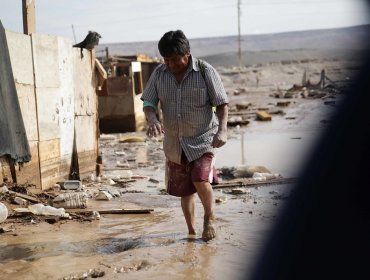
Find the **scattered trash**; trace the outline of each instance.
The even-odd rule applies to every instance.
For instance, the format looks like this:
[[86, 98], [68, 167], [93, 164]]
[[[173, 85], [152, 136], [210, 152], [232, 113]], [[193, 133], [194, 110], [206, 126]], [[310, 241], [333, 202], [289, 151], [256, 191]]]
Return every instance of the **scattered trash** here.
[[265, 173], [255, 172], [252, 177], [254, 180], [259, 181], [265, 181], [267, 180], [279, 178], [279, 174], [275, 173], [277, 174]]
[[0, 223], [4, 222], [7, 218], [8, 216], [8, 210], [6, 206], [2, 203], [0, 201]]
[[243, 165], [238, 165], [240, 166], [232, 167], [222, 167], [220, 170], [220, 174], [218, 175], [224, 178], [251, 178], [255, 172], [266, 173], [271, 173], [267, 168], [263, 166]]
[[63, 181], [62, 187], [63, 189], [68, 190], [76, 190], [80, 188], [81, 186], [81, 182], [78, 180], [68, 180], [64, 182]]
[[89, 217], [93, 220], [100, 220], [100, 215], [98, 211], [92, 211], [92, 215]]
[[46, 206], [41, 203], [37, 203], [39, 204], [36, 204], [28, 206], [28, 208], [33, 214], [38, 215], [43, 215], [48, 216], [48, 215], [52, 216], [67, 217], [70, 215], [67, 213], [65, 213], [65, 209], [63, 208], [57, 208], [47, 205]]
[[271, 121], [272, 119], [271, 115], [269, 114], [265, 111], [258, 111], [257, 113], [256, 111], [257, 119], [257, 120], [264, 121]]
[[133, 174], [132, 170], [123, 170], [121, 174], [120, 175], [120, 179], [132, 179], [130, 178], [134, 175]]
[[24, 199], [17, 196], [16, 196], [13, 201], [15, 203], [19, 205], [27, 206], [28, 205], [28, 201]]
[[96, 200], [110, 200], [114, 197], [107, 191], [99, 191], [99, 192], [95, 197]]
[[283, 102], [277, 102], [276, 106], [281, 107], [288, 107], [286, 106], [290, 105], [291, 102], [289, 101], [285, 101]]
[[0, 227], [0, 234], [8, 232], [14, 232], [15, 230], [14, 226], [12, 225], [10, 226], [4, 227]]
[[1, 187], [0, 188], [0, 193], [7, 193], [8, 192], [8, 188], [5, 186]]
[[153, 178], [149, 178], [149, 182], [153, 183], [157, 183], [158, 185], [159, 182], [160, 181]]
[[247, 120], [243, 120], [242, 116], [233, 116], [229, 118], [227, 124], [229, 125], [227, 126], [248, 125], [249, 123], [249, 121]]
[[227, 198], [225, 197], [217, 197], [215, 200], [216, 203], [225, 203], [227, 200]]
[[245, 188], [235, 188], [231, 190], [231, 193], [234, 194], [246, 194], [248, 191], [250, 194], [250, 190], [247, 191]]
[[247, 92], [246, 88], [238, 88], [233, 91], [234, 95], [240, 95], [242, 93], [246, 93]]
[[72, 208], [86, 208], [88, 200], [85, 192], [72, 192], [70, 193], [65, 193], [61, 194], [54, 198], [52, 203], [54, 207], [59, 208], [63, 207], [67, 209]]
[[239, 110], [243, 110], [248, 109], [249, 106], [251, 106], [251, 103], [249, 102], [241, 102], [236, 104], [236, 108], [239, 112]]
[[105, 187], [98, 190], [101, 191], [105, 191], [109, 193], [112, 197], [120, 197], [121, 195], [120, 191], [115, 188], [108, 186]]

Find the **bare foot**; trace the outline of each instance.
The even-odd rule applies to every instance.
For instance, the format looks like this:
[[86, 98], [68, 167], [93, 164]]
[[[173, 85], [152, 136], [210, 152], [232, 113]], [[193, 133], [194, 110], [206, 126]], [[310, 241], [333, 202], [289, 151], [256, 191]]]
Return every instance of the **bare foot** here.
[[187, 239], [190, 240], [195, 240], [196, 238], [196, 234], [188, 234]]
[[188, 235], [196, 235], [196, 234], [195, 230], [189, 230]]
[[202, 236], [202, 238], [204, 241], [208, 241], [215, 238], [216, 236], [216, 232], [214, 226], [215, 219], [214, 216], [209, 217], [211, 218], [204, 218], [204, 226]]

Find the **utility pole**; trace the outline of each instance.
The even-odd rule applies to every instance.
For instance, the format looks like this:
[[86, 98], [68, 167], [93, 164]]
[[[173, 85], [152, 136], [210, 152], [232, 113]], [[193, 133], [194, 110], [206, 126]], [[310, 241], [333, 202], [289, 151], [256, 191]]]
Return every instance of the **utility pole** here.
[[75, 43], [76, 44], [77, 43], [76, 38], [74, 27], [73, 23], [72, 25], [72, 30]]
[[239, 68], [240, 71], [241, 67], [241, 63], [242, 65], [241, 58], [241, 34], [240, 22], [241, 10], [240, 6], [241, 4], [241, 0], [237, 0], [238, 17], [238, 54]]

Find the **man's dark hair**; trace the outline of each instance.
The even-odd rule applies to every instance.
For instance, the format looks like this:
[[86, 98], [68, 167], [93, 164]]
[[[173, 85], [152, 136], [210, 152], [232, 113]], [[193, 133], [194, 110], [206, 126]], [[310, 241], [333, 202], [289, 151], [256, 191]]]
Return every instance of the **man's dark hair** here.
[[169, 31], [165, 33], [159, 41], [158, 44], [158, 48], [160, 53], [162, 57], [166, 57], [174, 55], [184, 55], [190, 52], [190, 47], [189, 42], [184, 33], [180, 30], [175, 30], [177, 31]]

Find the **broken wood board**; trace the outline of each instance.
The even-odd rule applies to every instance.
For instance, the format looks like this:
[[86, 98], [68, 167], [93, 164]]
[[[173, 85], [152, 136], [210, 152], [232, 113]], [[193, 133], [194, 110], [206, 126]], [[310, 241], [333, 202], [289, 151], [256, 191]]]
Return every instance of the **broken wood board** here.
[[36, 198], [23, 194], [9, 190], [8, 192], [11, 194], [15, 194], [14, 195], [27, 200], [34, 203], [41, 203], [41, 201]]
[[232, 181], [220, 183], [211, 187], [214, 189], [228, 188], [235, 187], [249, 187], [262, 186], [274, 184], [289, 184], [294, 183], [298, 180], [295, 178], [282, 178], [272, 179], [264, 181], [257, 181], [251, 178], [249, 179], [247, 178], [243, 180]]
[[155, 210], [153, 209], [111, 209], [93, 210], [95, 209], [87, 210], [73, 210], [69, 209], [69, 210], [65, 212], [76, 214], [86, 214], [91, 213], [94, 211], [100, 212], [98, 213], [100, 214], [148, 214]]

